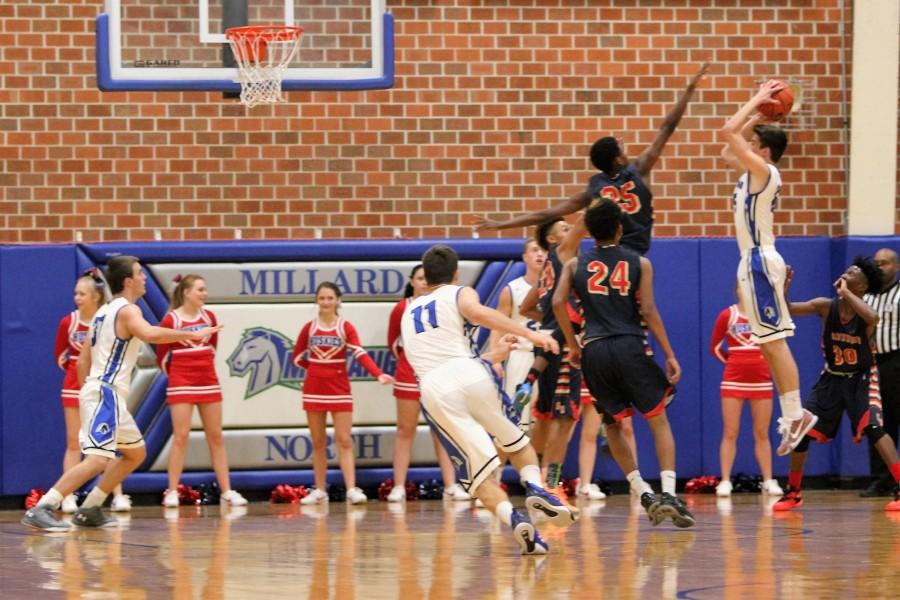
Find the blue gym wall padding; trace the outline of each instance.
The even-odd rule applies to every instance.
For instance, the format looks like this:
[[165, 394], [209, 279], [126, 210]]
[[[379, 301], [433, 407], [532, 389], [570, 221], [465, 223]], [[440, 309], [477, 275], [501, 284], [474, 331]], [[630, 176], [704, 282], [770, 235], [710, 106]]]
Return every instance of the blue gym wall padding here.
[[[504, 285], [525, 270], [520, 262], [522, 241], [517, 239], [463, 240], [383, 240], [263, 242], [159, 242], [90, 244], [75, 246], [0, 246], [0, 432], [0, 495], [25, 494], [31, 487], [47, 487], [58, 477], [64, 446], [64, 424], [58, 396], [63, 373], [53, 363], [53, 339], [59, 319], [73, 308], [71, 290], [77, 275], [92, 265], [102, 266], [115, 254], [134, 254], [146, 262], [178, 262], [416, 260], [435, 242], [450, 243], [463, 258], [489, 261], [476, 286], [484, 302], [494, 306]], [[648, 256], [654, 263], [656, 299], [684, 373], [674, 405], [669, 411], [678, 449], [678, 477], [717, 473], [721, 420], [718, 386], [722, 368], [708, 352], [709, 335], [718, 312], [733, 302], [733, 289], [738, 253], [733, 239], [656, 239]], [[856, 253], [871, 255], [880, 247], [900, 248], [900, 238], [896, 237], [788, 238], [779, 239], [779, 250], [797, 274], [789, 297], [799, 300], [834, 295], [831, 285]], [[837, 440], [827, 446], [813, 445], [806, 472], [813, 475], [861, 476], [869, 471], [865, 445], [853, 445], [844, 426]], [[797, 318], [797, 333], [789, 342], [801, 372], [801, 393], [805, 398], [823, 366], [820, 344], [821, 328], [818, 318]], [[152, 457], [156, 455], [172, 433], [164, 401], [165, 377], [158, 377], [136, 415], [145, 432]], [[302, 482], [306, 472], [282, 471], [235, 472], [235, 486], [264, 487], [284, 481]], [[749, 414], [745, 409], [734, 472], [758, 473], [753, 454]], [[151, 279], [141, 309], [151, 322], [157, 323], [169, 304], [160, 283]], [[639, 441], [641, 469], [652, 479], [658, 470], [647, 427], [639, 417], [635, 426]], [[164, 488], [164, 474], [138, 473], [133, 478], [132, 491], [154, 490]], [[610, 481], [624, 478], [611, 460], [598, 458], [595, 475]], [[374, 483], [389, 476], [386, 469], [361, 470], [360, 481]], [[577, 474], [577, 443], [572, 443], [565, 470], [568, 477]], [[211, 480], [211, 473], [186, 475], [186, 482]], [[786, 473], [787, 459], [774, 459], [776, 475]], [[430, 478], [436, 471], [425, 469], [420, 473]], [[774, 421], [769, 435], [775, 442]]]

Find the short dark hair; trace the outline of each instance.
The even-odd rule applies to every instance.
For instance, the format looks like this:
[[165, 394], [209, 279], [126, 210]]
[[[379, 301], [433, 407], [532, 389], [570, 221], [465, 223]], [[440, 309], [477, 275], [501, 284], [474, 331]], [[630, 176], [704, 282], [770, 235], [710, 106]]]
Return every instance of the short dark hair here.
[[767, 124], [765, 125], [755, 125], [754, 132], [759, 138], [761, 148], [769, 148], [771, 158], [773, 163], [777, 163], [782, 156], [787, 146], [788, 141], [786, 135], [782, 129], [776, 126]]
[[448, 283], [452, 282], [458, 267], [458, 255], [454, 249], [446, 245], [440, 244], [431, 247], [424, 255], [422, 261], [426, 280], [430, 286]]
[[540, 247], [546, 251], [549, 251], [550, 247], [547, 237], [555, 224], [565, 220], [560, 217], [538, 225], [535, 230], [534, 238]]
[[139, 262], [139, 258], [132, 256], [118, 256], [111, 259], [107, 265], [106, 272], [106, 279], [111, 293], [116, 294], [121, 293], [124, 289], [124, 285], [125, 279], [134, 277], [133, 265]]
[[622, 211], [618, 203], [609, 199], [599, 199], [592, 204], [585, 214], [585, 223], [588, 230], [592, 236], [596, 241], [606, 241], [611, 240], [615, 237], [622, 220]]
[[852, 264], [860, 269], [867, 281], [867, 286], [866, 293], [873, 294], [879, 292], [882, 286], [881, 271], [872, 258], [857, 255], [854, 259]]
[[613, 168], [616, 158], [622, 153], [617, 140], [611, 136], [607, 136], [596, 141], [592, 146], [590, 152], [590, 159], [593, 165], [598, 169], [602, 171], [609, 171]]

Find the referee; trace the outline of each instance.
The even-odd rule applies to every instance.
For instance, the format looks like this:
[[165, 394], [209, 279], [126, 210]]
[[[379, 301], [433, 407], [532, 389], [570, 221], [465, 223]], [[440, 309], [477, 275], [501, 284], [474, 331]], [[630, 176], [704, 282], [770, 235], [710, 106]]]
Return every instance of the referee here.
[[[884, 420], [883, 430], [896, 441], [900, 424], [900, 282], [898, 282], [898, 256], [896, 251], [888, 248], [882, 248], [874, 255], [875, 262], [882, 272], [882, 288], [879, 294], [866, 294], [863, 299], [876, 311], [880, 318], [875, 330], [876, 360], [878, 368]], [[886, 496], [891, 494], [895, 483], [886, 466], [871, 443], [869, 445], [870, 465], [872, 480], [869, 486], [859, 494], [864, 497]]]

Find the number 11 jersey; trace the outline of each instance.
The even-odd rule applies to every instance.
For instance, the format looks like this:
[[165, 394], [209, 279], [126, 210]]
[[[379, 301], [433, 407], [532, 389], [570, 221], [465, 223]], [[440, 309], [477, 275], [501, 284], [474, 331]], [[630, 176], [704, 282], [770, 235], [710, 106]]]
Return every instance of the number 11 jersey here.
[[420, 381], [424, 380], [431, 371], [454, 359], [474, 357], [467, 332], [467, 322], [459, 311], [458, 298], [462, 286], [448, 284], [439, 287], [427, 295], [423, 295], [410, 302], [404, 312], [401, 321], [401, 333], [406, 357]]

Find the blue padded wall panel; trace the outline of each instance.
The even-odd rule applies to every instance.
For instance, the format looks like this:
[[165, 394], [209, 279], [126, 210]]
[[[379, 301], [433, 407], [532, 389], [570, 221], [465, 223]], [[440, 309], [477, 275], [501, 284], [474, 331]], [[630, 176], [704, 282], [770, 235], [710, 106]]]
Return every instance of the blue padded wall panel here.
[[59, 320], [74, 308], [72, 297], [75, 279], [76, 258], [74, 246], [38, 247], [34, 246], [0, 247], [0, 356], [4, 357], [0, 365], [0, 408], [2, 423], [2, 495], [23, 494], [33, 487], [48, 487], [60, 476], [65, 443], [64, 421], [60, 398], [63, 374], [54, 361], [54, 339]]

